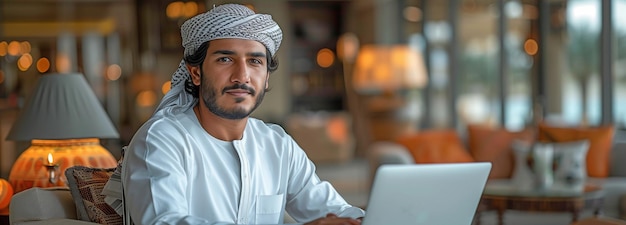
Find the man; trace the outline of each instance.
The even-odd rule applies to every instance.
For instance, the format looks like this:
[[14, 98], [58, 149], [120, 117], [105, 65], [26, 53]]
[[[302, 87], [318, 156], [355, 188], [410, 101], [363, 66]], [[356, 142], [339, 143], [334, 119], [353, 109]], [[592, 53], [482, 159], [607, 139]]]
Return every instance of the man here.
[[135, 224], [278, 224], [283, 222], [283, 215], [285, 211], [296, 220], [308, 225], [323, 224], [360, 224], [359, 218], [364, 216], [364, 211], [348, 204], [328, 182], [322, 182], [315, 173], [315, 167], [295, 141], [278, 125], [268, 124], [249, 116], [261, 102], [269, 86], [269, 77], [278, 65], [275, 56], [282, 39], [282, 31], [269, 15], [257, 14], [243, 5], [228, 4], [215, 7], [210, 11], [191, 18], [182, 25], [181, 29], [184, 51], [184, 59], [173, 76], [171, 89], [162, 100], [155, 113], [137, 132], [131, 141], [125, 154], [122, 169], [122, 180], [127, 210]]

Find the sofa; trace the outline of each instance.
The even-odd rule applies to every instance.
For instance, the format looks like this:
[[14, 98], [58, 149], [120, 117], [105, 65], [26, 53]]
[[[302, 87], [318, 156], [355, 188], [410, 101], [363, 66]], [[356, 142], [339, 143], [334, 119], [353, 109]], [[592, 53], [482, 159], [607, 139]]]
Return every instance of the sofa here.
[[[469, 145], [476, 144], [466, 138], [461, 138], [462, 135], [455, 130], [428, 132], [418, 138], [400, 138], [394, 141], [379, 141], [371, 144], [368, 150], [368, 158], [370, 166], [370, 179], [371, 181], [379, 165], [386, 164], [436, 163], [447, 163], [481, 161], [492, 161], [495, 166], [498, 156], [487, 160], [474, 160], [469, 150], [463, 150]], [[588, 176], [583, 182], [599, 185], [604, 193], [605, 197], [601, 213], [603, 217], [626, 220], [626, 163], [626, 142], [621, 138], [614, 138], [612, 142], [609, 159], [608, 176], [604, 177], [598, 177]], [[571, 215], [564, 213], [537, 213], [510, 211], [505, 212], [505, 224], [568, 224], [571, 220]], [[482, 224], [496, 224], [496, 212], [489, 212], [480, 217]], [[488, 143], [482, 144], [488, 148], [497, 148], [497, 145], [501, 145], [502, 140], [513, 137], [509, 135], [509, 137], [500, 136]], [[416, 153], [410, 144], [415, 146], [430, 145], [430, 153]], [[491, 173], [488, 182], [506, 181], [511, 178], [501, 177], [492, 178]], [[593, 212], [583, 212], [581, 219], [593, 216]], [[457, 149], [441, 152], [441, 149], [449, 149], [451, 148], [461, 148]], [[529, 138], [536, 138], [536, 134], [531, 134]], [[513, 166], [510, 170], [516, 170]], [[424, 149], [417, 149], [424, 152]], [[513, 157], [511, 154], [506, 157]], [[492, 169], [492, 173], [497, 172]], [[435, 159], [440, 161], [431, 161]]]

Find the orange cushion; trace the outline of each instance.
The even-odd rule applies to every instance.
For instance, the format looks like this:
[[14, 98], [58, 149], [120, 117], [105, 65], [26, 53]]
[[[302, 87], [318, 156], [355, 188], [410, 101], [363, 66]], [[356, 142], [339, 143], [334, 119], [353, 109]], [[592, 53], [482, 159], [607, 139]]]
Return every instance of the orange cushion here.
[[606, 177], [609, 175], [610, 161], [610, 152], [612, 148], [614, 133], [614, 127], [609, 125], [608, 126], [594, 127], [554, 127], [544, 124], [539, 124], [539, 141], [560, 142], [567, 142], [579, 140], [589, 140], [590, 142], [589, 150], [587, 151], [586, 162], [588, 176], [595, 177]]
[[464, 148], [462, 143], [455, 130], [431, 130], [429, 131], [424, 131], [414, 134], [402, 136], [396, 140], [398, 143], [406, 147], [412, 155], [416, 163], [445, 163], [468, 162], [472, 162], [474, 161], [468, 151]]
[[468, 125], [468, 148], [474, 160], [477, 161], [492, 162], [492, 168], [489, 177], [491, 179], [509, 178], [512, 176], [515, 165], [515, 160], [512, 147], [513, 140], [530, 141], [534, 140], [534, 130], [528, 129], [516, 132], [510, 131], [503, 128], [495, 128], [479, 125]]

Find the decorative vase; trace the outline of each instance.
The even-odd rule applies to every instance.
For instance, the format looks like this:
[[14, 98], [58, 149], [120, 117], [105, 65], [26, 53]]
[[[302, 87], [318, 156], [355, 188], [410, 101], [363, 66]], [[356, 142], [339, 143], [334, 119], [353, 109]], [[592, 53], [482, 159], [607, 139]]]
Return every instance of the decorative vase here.
[[541, 190], [550, 188], [554, 181], [553, 163], [554, 151], [553, 147], [550, 145], [536, 145], [532, 152], [533, 156], [533, 166], [532, 168], [535, 175], [535, 182], [536, 188]]

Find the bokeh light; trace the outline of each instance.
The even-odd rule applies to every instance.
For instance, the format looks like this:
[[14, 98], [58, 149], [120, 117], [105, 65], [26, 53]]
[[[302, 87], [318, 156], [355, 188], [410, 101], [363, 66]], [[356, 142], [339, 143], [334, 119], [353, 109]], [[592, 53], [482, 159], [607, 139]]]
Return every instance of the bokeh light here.
[[36, 65], [37, 69], [40, 73], [46, 73], [50, 68], [50, 62], [47, 58], [43, 57], [38, 60]]
[[334, 52], [331, 50], [327, 48], [325, 48], [320, 50], [319, 50], [317, 54], [317, 62], [320, 67], [326, 68], [331, 66], [334, 62]]
[[20, 43], [20, 54], [26, 54], [31, 52], [31, 45], [28, 41], [24, 41]]
[[171, 88], [171, 81], [168, 81], [164, 82], [164, 83], [161, 88], [163, 94], [166, 94]]
[[182, 14], [183, 16], [183, 9], [185, 5], [184, 3], [179, 1], [175, 1], [168, 4], [166, 8], [166, 13], [167, 17], [171, 19], [175, 19], [181, 17]]
[[6, 41], [2, 41], [1, 43], [0, 41], [0, 56], [6, 56], [8, 52], [8, 43]]
[[8, 45], [8, 49], [7, 51], [9, 55], [15, 56], [19, 55], [20, 51], [20, 43], [16, 41], [11, 41]]
[[25, 71], [29, 69], [33, 62], [33, 60], [32, 56], [28, 53], [24, 54], [18, 59], [17, 64], [19, 70], [21, 71]]
[[137, 105], [138, 105], [142, 107], [148, 107], [152, 106], [156, 103], [157, 97], [154, 91], [147, 90], [139, 93], [136, 98]]
[[113, 81], [117, 80], [121, 77], [122, 71], [121, 67], [120, 66], [116, 64], [112, 64], [107, 67], [106, 74], [106, 78], [111, 81]]
[[182, 14], [185, 18], [189, 18], [195, 16], [198, 12], [198, 5], [196, 2], [190, 1], [192, 2], [186, 2], [183, 9]]
[[408, 21], [413, 22], [418, 22], [422, 20], [422, 12], [420, 8], [413, 6], [409, 6], [405, 8], [404, 7], [403, 14], [404, 18]]
[[57, 72], [62, 73], [69, 73], [71, 68], [71, 62], [68, 55], [64, 54], [61, 53], [57, 55], [56, 64], [56, 68]]
[[524, 48], [525, 52], [529, 55], [533, 55], [537, 54], [538, 50], [538, 43], [533, 39], [527, 39], [524, 44]]

